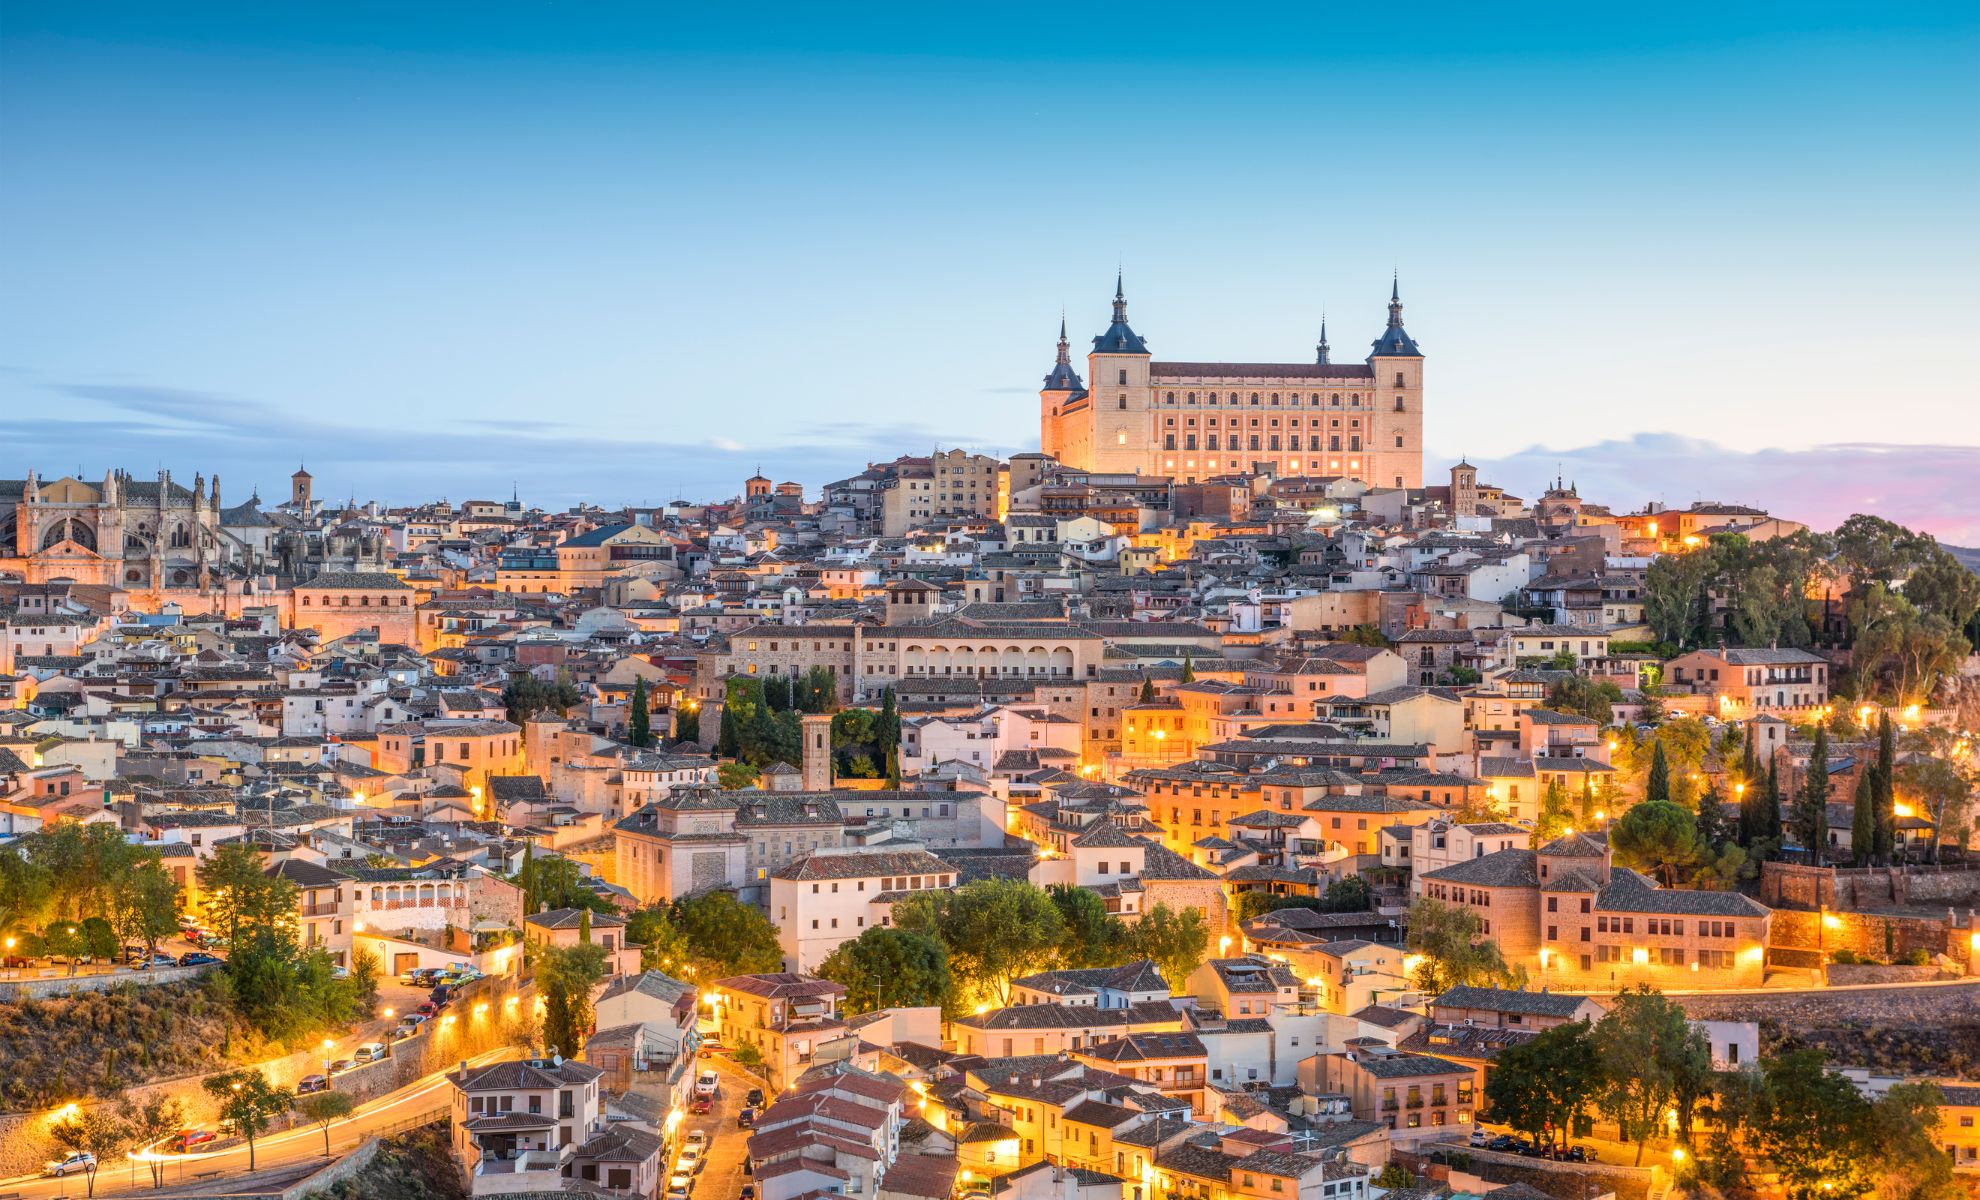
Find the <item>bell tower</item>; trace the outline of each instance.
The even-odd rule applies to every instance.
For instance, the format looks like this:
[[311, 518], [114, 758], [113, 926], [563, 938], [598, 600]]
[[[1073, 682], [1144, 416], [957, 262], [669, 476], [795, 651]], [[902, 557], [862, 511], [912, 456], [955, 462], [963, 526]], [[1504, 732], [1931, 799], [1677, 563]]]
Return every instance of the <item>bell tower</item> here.
[[310, 514], [313, 505], [312, 494], [313, 478], [307, 470], [299, 464], [299, 470], [292, 475], [292, 486], [291, 505], [304, 515]]
[[1094, 339], [1089, 359], [1088, 385], [1090, 412], [1087, 418], [1093, 441], [1089, 462], [1068, 464], [1106, 472], [1140, 473], [1151, 459], [1152, 431], [1150, 368], [1151, 356], [1145, 342], [1128, 324], [1122, 276], [1117, 273], [1117, 287], [1113, 302], [1113, 319], [1107, 331]]

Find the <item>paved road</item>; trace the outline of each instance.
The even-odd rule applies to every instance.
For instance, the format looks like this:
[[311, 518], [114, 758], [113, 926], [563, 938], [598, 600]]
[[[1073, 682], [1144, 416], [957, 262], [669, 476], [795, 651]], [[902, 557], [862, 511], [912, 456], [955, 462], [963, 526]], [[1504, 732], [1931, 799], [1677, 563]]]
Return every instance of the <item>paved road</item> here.
[[[349, 1151], [368, 1137], [400, 1131], [444, 1111], [452, 1098], [444, 1072], [436, 1072], [360, 1106], [351, 1117], [330, 1127], [330, 1143], [333, 1155]], [[291, 1130], [271, 1133], [258, 1140], [254, 1155], [256, 1171], [311, 1162], [324, 1163], [324, 1133], [314, 1125], [303, 1125]], [[167, 1184], [196, 1183], [201, 1172], [216, 1171], [229, 1181], [248, 1172], [248, 1154], [245, 1144], [212, 1152], [165, 1156]], [[24, 1200], [44, 1200], [85, 1196], [86, 1180], [78, 1174], [61, 1180], [31, 1177], [0, 1181], [0, 1191], [19, 1191]], [[134, 1173], [124, 1161], [116, 1161], [98, 1172], [96, 1195], [150, 1190], [150, 1170], [140, 1162]], [[468, 1061], [475, 1066], [514, 1054], [506, 1048], [490, 1051]]]
[[759, 1081], [736, 1067], [722, 1055], [704, 1055], [695, 1066], [697, 1073], [712, 1064], [721, 1076], [720, 1092], [710, 1114], [687, 1117], [687, 1128], [706, 1131], [710, 1139], [708, 1162], [694, 1189], [693, 1200], [738, 1200], [741, 1186], [748, 1180], [741, 1173], [746, 1143], [751, 1131], [737, 1128], [735, 1120], [749, 1089], [761, 1085]]

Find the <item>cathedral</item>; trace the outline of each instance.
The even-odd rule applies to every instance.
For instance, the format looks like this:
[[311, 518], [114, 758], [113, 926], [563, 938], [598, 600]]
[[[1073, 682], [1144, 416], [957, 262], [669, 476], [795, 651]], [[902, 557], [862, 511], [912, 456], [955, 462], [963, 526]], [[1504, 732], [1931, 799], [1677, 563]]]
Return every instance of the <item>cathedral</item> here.
[[1153, 360], [1146, 341], [1128, 325], [1124, 292], [1118, 277], [1111, 323], [1087, 356], [1087, 383], [1073, 367], [1063, 320], [1056, 362], [1041, 391], [1041, 450], [1067, 465], [1091, 471], [1169, 477], [1186, 484], [1223, 474], [1249, 473], [1357, 479], [1373, 487], [1422, 487], [1422, 354], [1403, 326], [1399, 287], [1393, 286], [1387, 325], [1362, 363], [1333, 363], [1323, 320], [1313, 363], [1220, 363]]
[[232, 508], [222, 508], [219, 478], [196, 475], [190, 490], [162, 469], [153, 480], [140, 480], [121, 470], [110, 470], [99, 483], [70, 476], [44, 482], [31, 470], [24, 479], [0, 479], [0, 580], [40, 583], [64, 581], [139, 591], [206, 591], [259, 576], [278, 587], [325, 570], [376, 570], [386, 559], [385, 539], [375, 530], [323, 511], [313, 497], [309, 473], [299, 469], [292, 478], [292, 498], [274, 512], [263, 512], [257, 495]]

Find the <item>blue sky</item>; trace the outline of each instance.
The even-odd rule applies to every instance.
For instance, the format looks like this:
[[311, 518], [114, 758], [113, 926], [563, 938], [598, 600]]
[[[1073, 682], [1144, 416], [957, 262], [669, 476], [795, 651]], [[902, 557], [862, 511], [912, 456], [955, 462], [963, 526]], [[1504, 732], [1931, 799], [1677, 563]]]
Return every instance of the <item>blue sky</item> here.
[[1133, 321], [1160, 357], [1306, 360], [1324, 308], [1338, 358], [1376, 336], [1392, 269], [1427, 355], [1430, 469], [1465, 452], [1511, 489], [1531, 491], [1555, 461], [1606, 502], [1749, 500], [1826, 520], [1863, 506], [1980, 542], [1980, 86], [1980, 18], [1965, 4], [1589, 5], [981, 6], [72, 5], [12, 2], [0, 20], [0, 228], [6, 240], [0, 351], [0, 471], [203, 469], [269, 495], [303, 457], [326, 490], [396, 500], [523, 490], [545, 504], [727, 495], [753, 466], [811, 485], [937, 443], [1006, 451], [1036, 445], [1036, 398], [1062, 305], [1079, 340], [1101, 329], [1116, 264], [1125, 267]]

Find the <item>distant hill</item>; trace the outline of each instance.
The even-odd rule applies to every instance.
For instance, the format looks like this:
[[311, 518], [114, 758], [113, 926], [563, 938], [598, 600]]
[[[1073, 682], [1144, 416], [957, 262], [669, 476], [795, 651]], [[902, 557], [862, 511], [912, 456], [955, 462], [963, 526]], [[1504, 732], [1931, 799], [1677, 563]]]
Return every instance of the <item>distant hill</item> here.
[[1941, 543], [1942, 547], [1955, 557], [1960, 563], [1972, 571], [1980, 574], [1980, 549], [1959, 547]]

